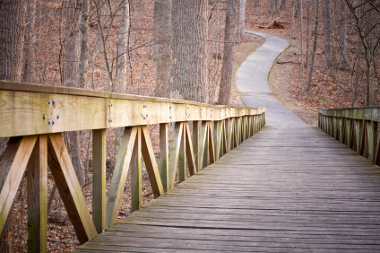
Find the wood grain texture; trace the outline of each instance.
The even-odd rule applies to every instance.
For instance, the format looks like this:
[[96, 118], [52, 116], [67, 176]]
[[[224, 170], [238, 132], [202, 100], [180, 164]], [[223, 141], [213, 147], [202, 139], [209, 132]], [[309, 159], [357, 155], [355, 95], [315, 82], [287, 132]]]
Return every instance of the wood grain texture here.
[[[92, 91], [62, 87], [35, 85], [20, 83], [0, 81], [0, 122], [8, 122], [3, 124], [0, 133], [0, 137], [24, 136], [90, 129], [98, 129], [122, 127], [185, 121], [210, 120], [218, 120], [239, 115], [252, 115], [264, 113], [265, 108], [253, 108], [209, 105], [190, 101], [175, 100]], [[222, 113], [213, 113], [218, 110]], [[236, 112], [231, 114], [231, 110]]]
[[20, 138], [11, 138], [9, 142], [8, 146], [3, 155], [0, 162], [1, 179], [0, 184], [0, 205], [1, 209], [0, 214], [0, 234], [4, 226], [9, 212], [23, 176], [38, 136], [31, 136], [29, 137], [23, 137], [20, 141]]
[[199, 161], [200, 165], [199, 170], [201, 170], [207, 166], [208, 164], [208, 144], [207, 146], [208, 140], [208, 136], [207, 138], [208, 130], [208, 126], [207, 122], [203, 121], [202, 122], [200, 128], [200, 139], [199, 152], [200, 156], [199, 157]]
[[28, 229], [28, 252], [47, 252], [47, 220], [48, 216], [47, 203], [47, 171], [48, 157], [47, 148], [48, 136], [46, 135], [39, 136], [32, 153], [27, 168], [27, 182], [28, 204], [28, 219], [27, 223]]
[[161, 179], [163, 187], [163, 191], [166, 192], [169, 188], [169, 142], [168, 129], [168, 125], [167, 123], [163, 123], [161, 124], [160, 125], [160, 162], [159, 167]]
[[106, 207], [106, 226], [110, 227], [114, 225], [117, 219], [117, 215], [118, 215], [125, 184], [133, 151], [136, 139], [137, 133], [137, 127], [132, 127], [128, 128], [125, 128], [118, 154], [115, 167], [112, 178], [110, 188], [108, 192], [108, 197]]
[[142, 155], [149, 177], [153, 193], [155, 198], [161, 196], [164, 192], [162, 183], [153, 148], [149, 133], [147, 126], [143, 126], [141, 127], [142, 131], [142, 135], [141, 146]]
[[96, 236], [97, 232], [93, 222], [87, 205], [84, 198], [81, 187], [75, 173], [69, 153], [68, 153], [61, 134], [50, 134], [48, 144], [48, 163], [55, 182], [59, 191], [61, 197], [63, 201], [69, 217], [73, 225], [80, 243], [82, 244]]
[[192, 144], [191, 140], [192, 141], [191, 135], [190, 128], [188, 123], [184, 123], [184, 131], [186, 139], [186, 154], [189, 171], [190, 176], [193, 176], [196, 172], [196, 168], [195, 157], [193, 148]]
[[183, 133], [183, 123], [176, 122], [174, 128], [173, 135], [171, 143], [170, 155], [169, 162], [169, 189], [171, 189], [174, 187], [175, 179], [177, 171], [179, 152], [180, 146]]
[[106, 226], [106, 129], [100, 129], [98, 130], [93, 130], [92, 135], [92, 140], [93, 178], [93, 188], [92, 197], [93, 195], [92, 204], [92, 216], [94, 224], [98, 233], [101, 233]]
[[335, 252], [339, 253], [354, 252], [380, 252], [380, 243], [377, 236], [380, 231], [380, 168], [316, 128], [306, 127], [293, 127], [265, 126], [262, 130], [223, 157], [180, 184], [176, 188], [145, 206], [107, 231], [73, 252], [224, 252]]
[[142, 138], [141, 127], [137, 127], [137, 135], [135, 143], [131, 160], [131, 208], [132, 212], [136, 211], [141, 208], [142, 204], [142, 172], [141, 161], [142, 155], [141, 150], [141, 140]]

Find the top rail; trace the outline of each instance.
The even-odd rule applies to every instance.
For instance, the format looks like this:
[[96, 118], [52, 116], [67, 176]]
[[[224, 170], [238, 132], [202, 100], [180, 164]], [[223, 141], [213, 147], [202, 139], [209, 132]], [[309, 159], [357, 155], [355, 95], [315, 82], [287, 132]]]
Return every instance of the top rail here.
[[207, 121], [222, 120], [228, 118], [263, 114], [266, 108], [259, 108], [224, 106], [212, 105], [190, 101], [130, 95], [54, 86], [48, 86], [6, 81], [0, 81], [0, 122], [3, 122], [0, 132], [0, 137], [24, 136], [90, 129], [100, 129], [185, 121]]
[[318, 111], [319, 114], [324, 116], [337, 117], [341, 117], [358, 120], [369, 120], [373, 121], [380, 122], [380, 106], [375, 106], [371, 107], [349, 108], [329, 109], [319, 108]]

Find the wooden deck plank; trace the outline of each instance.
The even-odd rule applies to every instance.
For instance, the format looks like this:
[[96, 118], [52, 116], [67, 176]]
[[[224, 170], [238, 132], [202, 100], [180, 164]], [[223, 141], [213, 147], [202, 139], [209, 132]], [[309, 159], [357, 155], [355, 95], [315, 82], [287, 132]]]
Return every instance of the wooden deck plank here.
[[266, 127], [217, 161], [180, 184], [94, 239], [81, 246], [76, 252], [220, 252], [224, 251], [235, 252], [380, 252], [380, 242], [378, 238], [380, 232], [380, 168], [316, 128]]

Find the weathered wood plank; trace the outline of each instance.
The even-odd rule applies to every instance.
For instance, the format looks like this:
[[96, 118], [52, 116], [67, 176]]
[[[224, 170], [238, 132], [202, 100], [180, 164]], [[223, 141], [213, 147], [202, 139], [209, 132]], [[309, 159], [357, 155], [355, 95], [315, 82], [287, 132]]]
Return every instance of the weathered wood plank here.
[[153, 193], [155, 197], [156, 198], [160, 196], [164, 193], [162, 183], [154, 153], [152, 144], [147, 126], [142, 126], [142, 139], [141, 144], [142, 150], [142, 154], [146, 167], [149, 177]]
[[169, 142], [168, 129], [168, 125], [167, 123], [163, 123], [161, 124], [160, 125], [160, 164], [159, 166], [161, 179], [163, 187], [164, 193], [165, 191], [166, 193], [169, 188]]
[[182, 123], [184, 124], [182, 134], [180, 145], [178, 161], [178, 176], [179, 182], [182, 182], [186, 180], [186, 144], [187, 146], [186, 139], [186, 123]]
[[131, 160], [131, 208], [132, 212], [136, 211], [141, 208], [142, 204], [142, 167], [141, 163], [142, 153], [141, 154], [142, 147], [141, 149], [142, 138], [141, 127], [137, 127], [137, 135], [135, 143]]
[[48, 144], [49, 155], [48, 162], [50, 169], [70, 219], [73, 225], [80, 243], [82, 244], [93, 238], [97, 235], [96, 229], [93, 222], [82, 192], [81, 187], [77, 178], [68, 152], [67, 151], [63, 138], [61, 134], [50, 134]]
[[199, 152], [200, 156], [199, 157], [200, 167], [200, 171], [208, 165], [208, 123], [204, 121], [202, 121], [200, 128], [200, 143]]
[[98, 130], [93, 130], [92, 135], [92, 140], [93, 168], [93, 189], [92, 196], [93, 194], [92, 205], [92, 216], [94, 224], [98, 233], [100, 234], [106, 226], [106, 129], [100, 129]]
[[28, 211], [28, 252], [47, 252], [47, 175], [47, 165], [48, 161], [47, 146], [47, 134], [39, 136], [32, 153], [27, 168]]
[[172, 189], [174, 186], [177, 169], [179, 153], [180, 146], [183, 133], [183, 123], [177, 122], [174, 127], [173, 135], [171, 145], [170, 155], [169, 162], [169, 189]]
[[192, 139], [194, 155], [195, 169], [195, 173], [199, 171], [200, 169], [200, 159], [199, 140], [199, 128], [200, 126], [199, 121], [193, 121], [193, 132]]
[[29, 136], [31, 137], [15, 138], [11, 138], [5, 151], [0, 162], [0, 169], [1, 175], [0, 180], [0, 205], [1, 209], [0, 214], [0, 234], [4, 226], [9, 212], [21, 181], [30, 157], [37, 139], [37, 136]]
[[208, 149], [210, 161], [211, 164], [215, 162], [216, 161], [215, 154], [215, 149], [214, 134], [214, 130], [211, 122], [209, 122], [208, 131], [208, 141], [209, 149]]
[[189, 171], [190, 176], [193, 176], [196, 172], [196, 166], [194, 153], [193, 148], [191, 142], [192, 139], [191, 136], [190, 128], [188, 123], [185, 123], [184, 126], [185, 127], [184, 130], [186, 138], [186, 154], [188, 163]]
[[108, 196], [106, 207], [106, 227], [112, 227], [115, 223], [117, 219], [121, 202], [122, 197], [131, 159], [137, 135], [137, 127], [132, 127], [130, 128], [125, 128], [118, 154], [114, 171], [109, 191]]

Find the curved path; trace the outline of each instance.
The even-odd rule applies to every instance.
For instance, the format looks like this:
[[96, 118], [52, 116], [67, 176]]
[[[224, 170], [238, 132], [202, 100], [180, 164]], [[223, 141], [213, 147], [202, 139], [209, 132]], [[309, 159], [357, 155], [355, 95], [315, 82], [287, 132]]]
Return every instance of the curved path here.
[[271, 125], [298, 126], [306, 126], [306, 124], [281, 104], [274, 96], [268, 84], [268, 77], [274, 62], [279, 55], [289, 46], [289, 42], [283, 39], [258, 32], [246, 31], [247, 33], [265, 38], [265, 42], [261, 47], [248, 57], [246, 61], [242, 64], [237, 73], [236, 82], [238, 88], [242, 95], [242, 100], [247, 106], [254, 107], [266, 106], [266, 124]]

